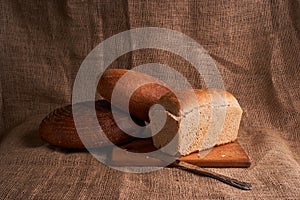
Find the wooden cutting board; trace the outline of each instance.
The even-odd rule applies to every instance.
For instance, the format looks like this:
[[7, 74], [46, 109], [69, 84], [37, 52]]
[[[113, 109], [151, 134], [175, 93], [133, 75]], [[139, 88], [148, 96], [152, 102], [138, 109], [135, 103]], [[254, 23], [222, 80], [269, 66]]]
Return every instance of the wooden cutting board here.
[[[213, 148], [206, 152], [198, 152], [182, 157], [178, 158], [178, 160], [187, 162], [198, 166], [205, 167], [241, 167], [245, 168], [250, 166], [251, 162], [248, 156], [244, 150], [237, 141], [223, 145], [217, 146]], [[139, 139], [141, 140], [136, 140], [128, 144], [121, 146], [121, 148], [127, 151], [123, 151], [118, 148], [114, 148], [112, 152], [111, 159], [112, 164], [119, 166], [125, 166], [129, 164], [132, 166], [154, 166], [161, 165], [162, 161], [157, 159], [148, 157], [145, 159], [146, 156], [142, 154], [136, 154], [132, 157], [130, 152], [141, 153], [151, 152], [157, 149], [154, 147], [151, 139]]]

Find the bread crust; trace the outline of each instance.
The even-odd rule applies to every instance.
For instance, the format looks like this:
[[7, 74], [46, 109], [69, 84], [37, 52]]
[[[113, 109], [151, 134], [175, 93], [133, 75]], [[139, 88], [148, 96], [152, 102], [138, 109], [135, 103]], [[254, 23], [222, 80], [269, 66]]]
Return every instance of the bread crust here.
[[166, 108], [166, 110], [176, 116], [180, 116], [184, 113], [188, 112], [197, 107], [210, 106], [226, 106], [230, 105], [233, 106], [240, 107], [239, 103], [233, 95], [229, 92], [225, 90], [211, 88], [213, 89], [198, 89], [178, 91], [177, 90], [176, 94], [173, 92], [169, 92], [162, 96], [158, 103]]
[[[161, 96], [171, 91], [166, 84], [153, 77], [146, 74], [130, 70], [120, 69], [109, 69], [103, 73], [99, 81], [97, 88], [98, 93], [105, 99], [110, 102], [112, 97], [113, 90], [116, 90], [116, 85], [122, 76], [126, 74], [130, 76], [130, 80], [123, 84], [119, 85], [117, 93], [120, 94], [120, 99], [129, 99], [129, 112], [133, 115], [137, 117], [146, 121], [149, 121], [148, 113], [151, 106], [157, 103]], [[134, 88], [142, 81], [150, 82], [136, 89], [131, 97], [127, 92], [132, 88]], [[123, 106], [128, 106], [127, 104]], [[119, 109], [124, 109], [123, 107]]]
[[[86, 148], [82, 142], [80, 138], [76, 129], [73, 117], [72, 110], [72, 104], [64, 107], [56, 109], [43, 119], [39, 127], [39, 133], [42, 140], [52, 145], [64, 148], [69, 148], [82, 149]], [[106, 136], [111, 142], [115, 144], [119, 144], [131, 141], [134, 138], [120, 130], [113, 118], [110, 104], [104, 100], [95, 102], [96, 113], [99, 124]], [[96, 124], [95, 127], [84, 127], [85, 136], [90, 142], [88, 148], [108, 146], [111, 143], [105, 142], [108, 140], [102, 139], [99, 135], [95, 139]], [[76, 105], [76, 112], [80, 113], [80, 118], [84, 126], [84, 122], [91, 119], [93, 116], [91, 115], [92, 107], [90, 103], [81, 103]], [[130, 116], [125, 113], [116, 111], [117, 115], [120, 120], [131, 120]], [[139, 120], [134, 120], [140, 125], [145, 125], [143, 121]], [[127, 130], [130, 131], [130, 126]]]

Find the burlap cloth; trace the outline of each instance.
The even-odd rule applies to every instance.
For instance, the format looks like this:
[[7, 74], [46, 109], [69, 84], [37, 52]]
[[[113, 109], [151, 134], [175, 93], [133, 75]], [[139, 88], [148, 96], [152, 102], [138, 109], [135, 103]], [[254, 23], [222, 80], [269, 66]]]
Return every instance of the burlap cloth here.
[[[298, 0], [284, 1], [222, 1], [216, 0], [194, 1], [147, 1], [143, 2], [129, 1], [74, 1], [70, 0], [44, 1], [31, 1], [1, 1], [1, 32], [1, 37], [0, 128], [1, 132], [0, 161], [0, 199], [216, 199], [299, 199], [300, 195], [300, 147], [300, 116], [300, 8]], [[146, 174], [131, 174], [113, 170], [103, 165], [86, 152], [69, 152], [49, 147], [40, 140], [38, 134], [38, 126], [42, 118], [53, 109], [71, 102], [72, 85], [81, 63], [90, 51], [99, 43], [110, 36], [128, 29], [147, 26], [162, 27], [179, 31], [193, 38], [207, 49], [214, 59], [223, 78], [226, 89], [235, 95], [244, 111], [239, 137], [240, 142], [253, 161], [250, 169], [211, 169], [217, 172], [251, 182], [253, 186], [253, 191], [242, 191], [205, 177], [197, 176], [181, 170], [167, 168]], [[150, 62], [159, 62], [176, 68], [186, 75], [194, 86], [202, 87], [200, 78], [190, 75], [189, 64], [181, 58], [170, 53], [154, 50], [142, 50], [127, 54], [115, 61], [112, 67], [122, 67], [127, 68]]]

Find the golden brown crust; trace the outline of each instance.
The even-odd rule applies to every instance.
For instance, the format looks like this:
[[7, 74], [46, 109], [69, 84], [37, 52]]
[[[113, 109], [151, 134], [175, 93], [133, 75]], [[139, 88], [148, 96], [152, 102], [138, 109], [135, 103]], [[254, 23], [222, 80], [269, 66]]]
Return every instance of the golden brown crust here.
[[[69, 105], [64, 107], [56, 109], [43, 119], [40, 125], [39, 130], [40, 137], [46, 142], [59, 147], [68, 148], [72, 148], [81, 149], [85, 148], [77, 132], [73, 118], [72, 111], [72, 107], [73, 106]], [[130, 141], [134, 138], [120, 130], [113, 118], [109, 103], [104, 100], [101, 101], [97, 101], [95, 105], [98, 121], [103, 131], [111, 142], [115, 144], [118, 144]], [[80, 114], [80, 119], [85, 120], [90, 120], [92, 116], [91, 116], [90, 112], [92, 108], [90, 104], [84, 103], [76, 104], [76, 109]], [[93, 141], [95, 142], [88, 147], [101, 147], [110, 144], [104, 141]], [[123, 112], [118, 112], [118, 115], [127, 119], [130, 117]], [[138, 121], [139, 125], [144, 125], [144, 121]], [[93, 127], [86, 127], [92, 131], [93, 131]], [[91, 133], [91, 137], [93, 137], [93, 133]]]
[[[166, 85], [166, 84], [153, 77], [146, 74], [130, 70], [120, 69], [111, 69], [106, 71], [105, 71], [100, 79], [97, 90], [102, 97], [107, 100], [111, 102], [112, 93], [115, 88], [116, 84], [122, 76], [126, 73], [130, 73], [130, 81], [126, 82], [123, 86], [121, 84], [118, 92], [121, 94], [121, 98], [130, 98], [129, 106], [129, 110], [131, 114], [137, 117], [146, 121], [149, 121], [148, 113], [151, 106], [157, 103], [161, 96], [165, 94], [170, 91]], [[131, 97], [126, 93], [130, 88], [135, 88], [136, 86], [141, 80], [148, 81], [149, 83], [142, 86], [135, 90]]]
[[188, 112], [193, 109], [200, 106], [215, 106], [213, 105], [221, 106], [225, 106], [230, 105], [240, 107], [236, 99], [232, 94], [227, 91], [220, 89], [195, 89], [193, 90], [185, 90], [176, 92], [176, 96], [174, 93], [170, 92], [162, 96], [158, 103], [164, 106], [166, 110], [173, 114], [173, 115], [178, 116], [183, 112]]

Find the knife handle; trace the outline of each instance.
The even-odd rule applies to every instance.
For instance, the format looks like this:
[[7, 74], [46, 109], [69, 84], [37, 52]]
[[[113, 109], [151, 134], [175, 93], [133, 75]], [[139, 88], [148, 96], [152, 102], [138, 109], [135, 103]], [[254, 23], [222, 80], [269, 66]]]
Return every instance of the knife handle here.
[[201, 175], [213, 178], [227, 184], [243, 190], [250, 190], [252, 189], [252, 185], [249, 183], [240, 181], [233, 178], [228, 177], [205, 169], [189, 163], [182, 161], [176, 161], [178, 162], [174, 163], [175, 166], [187, 171], [200, 175]]

